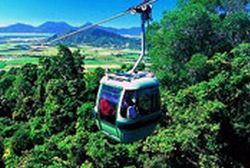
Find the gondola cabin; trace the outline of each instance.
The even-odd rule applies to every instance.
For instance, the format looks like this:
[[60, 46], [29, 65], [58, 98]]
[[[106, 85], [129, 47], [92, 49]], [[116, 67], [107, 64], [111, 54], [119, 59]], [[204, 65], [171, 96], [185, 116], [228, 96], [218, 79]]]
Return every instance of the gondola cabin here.
[[160, 105], [159, 82], [153, 75], [152, 73], [144, 72], [141, 72], [133, 74], [126, 73], [114, 74], [108, 74], [101, 79], [100, 86], [98, 93], [96, 105], [94, 112], [96, 117], [96, 121], [99, 129], [112, 138], [120, 142], [125, 143], [129, 143], [146, 137], [151, 134], [154, 130], [156, 126], [157, 122], [161, 116]]

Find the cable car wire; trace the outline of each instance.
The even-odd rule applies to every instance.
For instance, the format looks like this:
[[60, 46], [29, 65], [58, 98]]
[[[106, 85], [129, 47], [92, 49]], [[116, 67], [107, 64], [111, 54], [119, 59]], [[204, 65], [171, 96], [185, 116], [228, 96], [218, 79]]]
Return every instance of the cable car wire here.
[[129, 11], [125, 11], [125, 12], [120, 13], [111, 17], [101, 21], [94, 24], [92, 24], [88, 26], [84, 27], [72, 32], [61, 36], [55, 39], [50, 41], [49, 43], [51, 44], [64, 39], [79, 33], [84, 31], [88, 30], [97, 26], [113, 20], [117, 18], [127, 14], [128, 12], [129, 14]]
[[[77, 30], [64, 35], [57, 37], [59, 38], [54, 39], [49, 42], [45, 43], [48, 45], [52, 44], [56, 42], [64, 39], [77, 34], [93, 28], [103, 24], [111, 21], [118, 18], [123, 16], [131, 12], [133, 12], [134, 8], [135, 7], [132, 7], [122, 12], [105, 19], [98, 22], [85, 27], [81, 28]], [[149, 0], [151, 1], [144, 2], [140, 4], [135, 6], [136, 7], [152, 4], [156, 2], [157, 1], [159, 0]]]

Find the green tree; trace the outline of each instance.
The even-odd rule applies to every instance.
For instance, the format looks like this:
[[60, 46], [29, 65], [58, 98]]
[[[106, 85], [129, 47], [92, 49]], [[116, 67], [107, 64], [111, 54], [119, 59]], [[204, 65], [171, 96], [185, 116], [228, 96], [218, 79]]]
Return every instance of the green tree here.
[[79, 104], [78, 100], [69, 93], [69, 88], [67, 87], [67, 83], [64, 82], [66, 81], [60, 80], [50, 80], [46, 88], [46, 94], [47, 96], [44, 104], [45, 118], [45, 124], [49, 127], [52, 132], [53, 133], [61, 131], [65, 130], [63, 131], [67, 132], [72, 131], [72, 128], [73, 130], [76, 119], [76, 109]]
[[0, 139], [0, 167], [3, 167], [4, 168], [4, 163], [2, 159], [4, 152], [4, 147], [2, 142], [3, 140], [1, 136]]
[[99, 68], [95, 69], [92, 73], [92, 71], [85, 73], [84, 77], [86, 84], [85, 98], [86, 96], [87, 98], [87, 100], [94, 102], [96, 100], [96, 96], [98, 91], [99, 85], [99, 83], [101, 79], [104, 75], [105, 74], [105, 70], [101, 68]]
[[34, 93], [33, 94], [34, 82], [36, 81], [37, 77], [37, 65], [27, 64], [21, 68], [16, 71], [14, 76], [11, 71], [7, 73], [6, 72], [6, 77], [2, 78], [3, 82], [8, 82], [6, 83], [10, 85], [6, 87], [6, 84], [0, 85], [3, 87], [4, 91], [4, 97], [1, 99], [5, 100], [6, 108], [8, 108], [10, 114], [11, 113], [12, 113], [12, 117], [17, 120], [27, 120], [34, 116], [36, 109], [35, 101], [33, 97]]
[[[225, 15], [221, 14], [222, 11], [219, 10], [220, 4], [227, 4], [228, 1], [223, 2], [213, 1], [191, 1], [187, 4], [183, 5], [178, 9], [174, 11], [166, 13], [160, 23], [153, 23], [148, 29], [149, 54], [152, 58], [153, 65], [152, 69], [153, 69], [163, 85], [172, 90], [177, 90], [193, 83], [192, 78], [185, 70], [186, 65], [195, 54], [201, 54], [208, 58], [212, 56], [217, 52], [227, 52], [229, 51], [243, 42], [250, 42], [249, 34], [250, 30], [250, 21], [248, 13], [242, 9], [245, 9], [245, 1], [241, 1], [244, 2], [241, 7], [235, 7], [234, 12], [229, 12]], [[217, 9], [220, 11], [210, 11], [211, 6], [213, 9]], [[232, 1], [236, 3], [239, 1]]]
[[191, 58], [193, 54], [199, 53], [207, 56], [211, 56], [215, 52], [212, 48], [214, 41], [212, 37], [214, 36], [212, 24], [212, 20], [206, 10], [202, 5], [198, 4], [190, 4], [181, 9], [172, 12], [166, 13], [160, 24], [154, 24], [149, 28], [148, 35], [149, 46], [150, 44], [149, 54], [152, 58], [153, 66], [153, 70], [155, 70], [156, 74], [164, 85], [170, 88], [175, 89], [172, 85], [177, 87], [181, 84], [185, 84], [187, 82], [182, 78], [187, 74], [183, 74], [182, 72], [185, 65]]
[[250, 44], [243, 44], [227, 53], [219, 53], [210, 58], [206, 63], [211, 69], [208, 73], [208, 77], [206, 81], [201, 82], [181, 90], [176, 93], [167, 92], [163, 95], [169, 114], [172, 118], [168, 128], [163, 128], [155, 135], [147, 139], [144, 146], [144, 151], [162, 155], [170, 166], [175, 167], [231, 167], [235, 166], [248, 167], [250, 164], [249, 160], [244, 157], [249, 155], [249, 122], [246, 121], [249, 117], [249, 104], [248, 100], [250, 95], [249, 93], [250, 71], [249, 58]]
[[249, 1], [247, 0], [208, 0], [179, 0], [179, 6], [183, 6], [192, 3], [199, 3], [206, 7], [209, 11], [216, 13], [219, 12], [219, 13], [228, 14], [240, 11], [241, 10], [246, 10], [246, 6]]
[[28, 128], [26, 124], [25, 126], [22, 126], [18, 131], [17, 130], [13, 136], [11, 143], [13, 151], [17, 156], [21, 156], [22, 155], [24, 151], [32, 149], [34, 145], [29, 133], [29, 126]]

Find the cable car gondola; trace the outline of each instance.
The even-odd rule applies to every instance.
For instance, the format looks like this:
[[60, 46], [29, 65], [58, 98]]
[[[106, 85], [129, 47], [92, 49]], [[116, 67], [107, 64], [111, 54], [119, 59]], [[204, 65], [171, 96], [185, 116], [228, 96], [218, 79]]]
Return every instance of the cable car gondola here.
[[159, 82], [153, 74], [149, 72], [136, 72], [138, 66], [145, 54], [145, 23], [150, 19], [151, 7], [147, 0], [142, 4], [131, 9], [133, 12], [141, 14], [142, 26], [141, 25], [142, 30], [141, 45], [142, 48], [140, 56], [132, 70], [126, 73], [107, 74], [101, 79], [96, 104], [94, 111], [94, 115], [96, 116], [96, 122], [100, 130], [110, 137], [117, 141], [124, 143], [129, 143], [146, 137], [153, 132], [161, 116], [160, 103]]
[[152, 73], [146, 72], [139, 72], [134, 74], [125, 73], [113, 74], [108, 74], [101, 79], [99, 90], [95, 109], [97, 117], [96, 121], [99, 128], [106, 134], [112, 138], [120, 142], [127, 143], [135, 141], [144, 138], [153, 132], [157, 123], [158, 119], [161, 117], [160, 104], [159, 81], [154, 77]]

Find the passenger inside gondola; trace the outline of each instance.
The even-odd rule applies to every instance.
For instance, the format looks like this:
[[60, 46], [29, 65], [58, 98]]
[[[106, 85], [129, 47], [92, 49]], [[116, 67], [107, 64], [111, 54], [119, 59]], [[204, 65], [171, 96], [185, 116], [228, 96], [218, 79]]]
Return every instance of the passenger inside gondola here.
[[107, 99], [103, 98], [102, 100], [101, 98], [100, 105], [100, 109], [101, 113], [103, 116], [104, 117], [109, 117], [110, 115], [114, 115], [115, 111], [113, 106], [112, 105]]
[[146, 89], [138, 91], [127, 91], [122, 102], [121, 115], [123, 118], [132, 119], [133, 119], [147, 115], [160, 110], [159, 107], [160, 107], [159, 92], [158, 88], [152, 88], [150, 89]]
[[137, 118], [138, 114], [139, 115], [137, 106], [136, 101], [136, 96], [134, 91], [129, 91], [125, 94], [124, 98], [121, 111], [121, 114], [123, 118], [133, 119]]
[[116, 90], [115, 88], [107, 87], [109, 86], [104, 86], [100, 96], [100, 103], [99, 108], [101, 116], [101, 118], [113, 124], [115, 123], [116, 115], [118, 104], [120, 94], [120, 90]]

